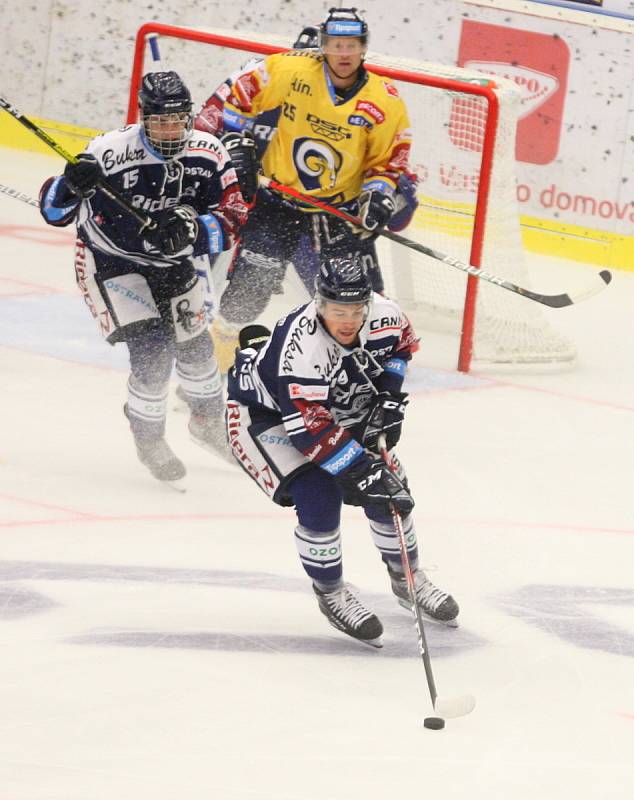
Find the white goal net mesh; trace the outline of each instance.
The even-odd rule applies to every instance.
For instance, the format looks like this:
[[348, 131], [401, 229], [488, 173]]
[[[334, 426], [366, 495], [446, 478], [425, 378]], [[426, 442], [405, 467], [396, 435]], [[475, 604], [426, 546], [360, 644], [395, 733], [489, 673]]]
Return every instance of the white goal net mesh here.
[[[474, 239], [483, 234], [478, 267], [521, 286], [531, 288], [521, 240], [515, 176], [515, 135], [520, 96], [512, 83], [493, 77], [499, 106], [487, 198], [480, 195], [485, 126], [490, 109], [487, 99], [475, 93], [473, 87], [487, 83], [484, 75], [455, 67], [384, 56], [369, 52], [367, 64], [399, 71], [399, 78], [390, 77], [407, 104], [413, 128], [412, 167], [419, 177], [418, 197], [420, 205], [410, 226], [403, 233], [406, 237], [464, 262], [473, 263]], [[478, 281], [474, 329], [462, 328], [468, 275], [441, 262], [380, 237], [377, 242], [387, 293], [397, 298], [417, 328], [449, 331], [461, 337], [477, 362], [501, 364], [564, 363], [575, 360], [575, 346], [554, 330], [539, 305], [482, 280]], [[222, 81], [255, 53], [246, 50], [168, 36], [159, 37], [161, 62], [153, 62], [146, 54], [144, 71], [175, 68], [188, 84], [197, 104], [207, 99]], [[242, 40], [288, 48], [293, 42], [279, 37], [232, 31], [206, 30], [210, 34], [218, 34]], [[438, 78], [459, 82], [443, 88], [412, 82]]]

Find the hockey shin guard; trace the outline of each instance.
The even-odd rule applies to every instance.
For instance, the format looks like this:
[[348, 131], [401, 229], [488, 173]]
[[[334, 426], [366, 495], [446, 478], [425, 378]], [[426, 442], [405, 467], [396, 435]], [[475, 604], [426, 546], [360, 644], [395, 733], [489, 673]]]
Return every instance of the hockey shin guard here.
[[323, 589], [331, 589], [339, 585], [342, 580], [342, 567], [341, 534], [339, 528], [326, 532], [318, 532], [299, 525], [295, 528], [295, 541], [302, 565], [307, 574], [317, 586]]
[[[374, 543], [381, 554], [383, 561], [391, 567], [393, 571], [399, 573], [403, 571], [401, 560], [399, 541], [393, 522], [381, 522], [369, 519], [370, 527]], [[412, 514], [402, 517], [402, 523], [409, 560], [413, 570], [417, 570], [418, 562], [418, 556], [417, 539]]]
[[209, 416], [216, 416], [221, 414], [225, 408], [222, 396], [222, 384], [217, 362], [215, 356], [212, 356], [202, 363], [189, 363], [177, 362], [176, 367], [176, 373], [180, 384], [185, 393], [187, 402], [193, 414]]
[[140, 382], [132, 373], [128, 381], [128, 396], [125, 413], [129, 420], [135, 438], [149, 438], [162, 437], [165, 432], [165, 424], [167, 404], [168, 388], [167, 383], [162, 386], [147, 386]]

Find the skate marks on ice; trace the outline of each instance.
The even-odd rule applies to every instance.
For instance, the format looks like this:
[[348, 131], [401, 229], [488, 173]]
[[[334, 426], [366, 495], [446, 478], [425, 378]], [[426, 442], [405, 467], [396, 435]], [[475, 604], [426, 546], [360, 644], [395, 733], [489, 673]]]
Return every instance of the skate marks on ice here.
[[[324, 631], [323, 636], [257, 633], [249, 634], [236, 634], [214, 631], [190, 632], [186, 633], [170, 631], [129, 631], [113, 630], [97, 631], [69, 638], [64, 642], [81, 645], [114, 646], [122, 647], [220, 651], [236, 653], [265, 653], [333, 656], [340, 655], [368, 658], [385, 658], [400, 659], [415, 658], [416, 653], [415, 636], [413, 629], [407, 631], [407, 637], [398, 635], [385, 614], [378, 614], [386, 626], [382, 649], [370, 648], [340, 633]], [[428, 634], [429, 644], [434, 653], [434, 657], [443, 657], [449, 649], [454, 655], [460, 650], [469, 649], [472, 645], [467, 639], [478, 641], [476, 637], [461, 630], [458, 636], [461, 642], [454, 642], [450, 648], [439, 646], [437, 636], [453, 634], [439, 631], [437, 635]]]
[[610, 620], [614, 616], [619, 620], [618, 609], [626, 609], [631, 621], [634, 608], [634, 589], [627, 588], [536, 584], [521, 587], [506, 595], [494, 598], [494, 603], [506, 614], [520, 619], [579, 648], [597, 650], [621, 656], [634, 657], [634, 633]]
[[[0, 621], [49, 612], [60, 606], [58, 602], [31, 587], [15, 586], [15, 582], [64, 581], [95, 583], [143, 583], [176, 586], [203, 586], [264, 592], [297, 593], [312, 598], [309, 584], [303, 579], [263, 572], [194, 569], [100, 564], [68, 564], [57, 562], [0, 561]], [[278, 652], [401, 658], [416, 656], [417, 650], [410, 615], [398, 607], [387, 587], [385, 593], [362, 592], [364, 599], [383, 621], [386, 629], [385, 645], [382, 655], [361, 647], [356, 643], [325, 630], [323, 636], [261, 633], [231, 633], [209, 630], [195, 632], [113, 629], [101, 629], [79, 632], [68, 641], [75, 643], [119, 646], [225, 650], [231, 652]], [[634, 656], [634, 634], [618, 623], [620, 610], [626, 609], [630, 615], [634, 599], [634, 590], [614, 587], [571, 586], [541, 584], [522, 586], [507, 594], [489, 597], [489, 602], [507, 614], [577, 647], [628, 657]], [[481, 648], [489, 642], [463, 626], [454, 630], [431, 623], [426, 628], [434, 657], [447, 657]], [[215, 609], [210, 605], [209, 617], [212, 622]], [[237, 610], [237, 623], [242, 622], [243, 614]]]
[[[341, 635], [334, 633], [324, 624], [324, 635], [280, 634], [263, 631], [237, 633], [209, 630], [189, 632], [162, 630], [103, 628], [84, 631], [63, 640], [67, 643], [138, 648], [196, 649], [235, 652], [269, 652], [368, 657], [411, 658], [417, 655], [416, 639], [410, 615], [399, 607], [387, 586], [384, 594], [363, 592], [364, 598], [382, 620], [386, 628], [384, 650], [374, 652]], [[29, 589], [17, 594], [10, 584], [14, 582], [61, 581], [96, 583], [106, 582], [162, 584], [171, 586], [208, 586], [212, 588], [229, 588], [259, 592], [301, 593], [312, 600], [310, 585], [306, 580], [266, 573], [223, 570], [211, 570], [100, 564], [67, 564], [55, 562], [0, 561], [0, 601], [4, 598], [8, 604], [3, 616], [37, 614], [60, 606], [56, 601]], [[486, 642], [476, 634], [463, 628], [453, 629], [430, 623], [428, 638], [435, 657], [447, 657], [482, 647]], [[209, 619], [212, 624], [218, 609], [209, 604]], [[315, 619], [321, 621], [316, 604], [313, 610], [312, 603], [306, 613], [314, 613]], [[236, 622], [238, 627], [245, 615], [237, 609]], [[89, 619], [84, 607], [83, 620]], [[256, 593], [252, 602], [258, 604]], [[10, 611], [14, 600], [17, 605]]]
[[80, 364], [118, 370], [127, 370], [127, 353], [124, 347], [117, 348], [107, 345], [97, 333], [95, 324], [79, 295], [53, 294], [45, 295], [28, 293], [9, 297], [0, 297], [0, 344], [40, 355], [74, 362]]
[[59, 603], [40, 593], [20, 586], [6, 585], [0, 584], [0, 621], [13, 620], [50, 610], [59, 607]]

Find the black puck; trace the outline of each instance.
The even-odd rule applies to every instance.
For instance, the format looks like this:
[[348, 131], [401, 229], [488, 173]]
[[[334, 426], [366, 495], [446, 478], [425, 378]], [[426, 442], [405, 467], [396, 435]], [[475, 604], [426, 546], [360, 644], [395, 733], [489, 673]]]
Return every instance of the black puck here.
[[435, 730], [439, 730], [445, 728], [445, 722], [442, 718], [434, 717], [429, 717], [424, 719], [424, 727]]

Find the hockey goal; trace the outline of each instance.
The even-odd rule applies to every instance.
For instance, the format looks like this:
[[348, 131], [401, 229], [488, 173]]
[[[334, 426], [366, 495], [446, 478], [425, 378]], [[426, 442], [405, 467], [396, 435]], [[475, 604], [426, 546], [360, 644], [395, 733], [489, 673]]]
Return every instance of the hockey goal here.
[[[521, 241], [515, 177], [515, 135], [520, 96], [512, 83], [456, 67], [385, 56], [370, 52], [365, 62], [370, 69], [394, 83], [407, 104], [413, 127], [412, 166], [419, 178], [419, 208], [405, 235], [409, 238], [530, 289], [530, 282]], [[397, 244], [378, 237], [379, 254], [388, 294], [397, 298], [418, 329], [444, 330], [459, 336], [458, 370], [469, 371], [472, 360], [486, 364], [565, 364], [575, 360], [575, 347], [552, 328], [542, 309], [534, 303]], [[227, 76], [254, 54], [266, 55], [290, 48], [291, 42], [281, 37], [179, 27], [149, 22], [137, 32], [127, 122], [137, 121], [137, 94], [143, 72], [161, 69], [176, 69], [191, 89], [195, 102], [201, 104]], [[153, 56], [146, 59], [148, 48]]]

